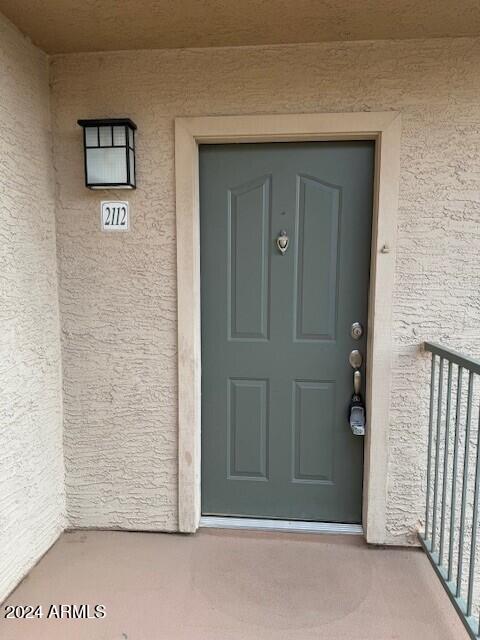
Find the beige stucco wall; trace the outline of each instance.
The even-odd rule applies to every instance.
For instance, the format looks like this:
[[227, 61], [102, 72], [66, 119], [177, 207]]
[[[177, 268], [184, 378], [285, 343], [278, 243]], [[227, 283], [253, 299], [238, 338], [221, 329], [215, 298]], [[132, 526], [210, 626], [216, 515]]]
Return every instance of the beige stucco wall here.
[[63, 528], [65, 507], [62, 437], [60, 348], [55, 238], [54, 184], [47, 57], [21, 36], [13, 26], [0, 16], [0, 602], [53, 542]]
[[[193, 115], [400, 110], [403, 122], [398, 247], [394, 308], [394, 347], [393, 388], [390, 427], [387, 542], [402, 543], [414, 539], [413, 532], [423, 514], [422, 484], [425, 476], [427, 361], [417, 348], [424, 339], [436, 339], [469, 352], [480, 352], [479, 180], [480, 176], [480, 39], [440, 40], [427, 41], [346, 43], [250, 48], [84, 54], [52, 58], [55, 155], [58, 189], [57, 233], [62, 317], [68, 514], [72, 526], [101, 526], [174, 530], [177, 526], [177, 426], [176, 303], [173, 117]], [[132, 209], [132, 231], [127, 234], [102, 234], [99, 230], [99, 203], [105, 194], [86, 191], [83, 185], [82, 143], [77, 117], [130, 116], [138, 123], [138, 190], [128, 195]], [[125, 192], [108, 195], [124, 199]]]

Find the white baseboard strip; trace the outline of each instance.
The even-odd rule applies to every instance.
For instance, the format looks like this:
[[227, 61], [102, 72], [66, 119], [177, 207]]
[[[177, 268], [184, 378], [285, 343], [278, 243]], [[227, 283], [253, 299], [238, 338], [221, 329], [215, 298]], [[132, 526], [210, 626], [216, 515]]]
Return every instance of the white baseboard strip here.
[[329, 523], [305, 521], [293, 521], [269, 519], [259, 519], [234, 517], [202, 516], [200, 520], [200, 527], [211, 528], [221, 528], [265, 531], [284, 531], [301, 533], [363, 535], [363, 527], [358, 524]]

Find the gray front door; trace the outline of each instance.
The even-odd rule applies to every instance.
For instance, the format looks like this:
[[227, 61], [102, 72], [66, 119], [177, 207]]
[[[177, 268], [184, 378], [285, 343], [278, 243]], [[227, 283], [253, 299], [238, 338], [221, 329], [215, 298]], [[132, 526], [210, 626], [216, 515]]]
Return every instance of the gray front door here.
[[[365, 141], [338, 142], [207, 145], [200, 147], [202, 359], [202, 513], [208, 514], [357, 523], [361, 522], [363, 439], [352, 435], [346, 416], [352, 392], [353, 371], [348, 360], [352, 348], [366, 353], [366, 333], [359, 341], [351, 337], [351, 323], [367, 324], [374, 158], [374, 142]], [[283, 255], [275, 241], [284, 230], [290, 241]]]

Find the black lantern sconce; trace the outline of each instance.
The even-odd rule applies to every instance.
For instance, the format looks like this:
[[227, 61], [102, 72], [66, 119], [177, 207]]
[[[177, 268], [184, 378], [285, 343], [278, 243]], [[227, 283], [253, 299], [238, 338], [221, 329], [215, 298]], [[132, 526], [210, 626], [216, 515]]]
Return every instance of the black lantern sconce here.
[[78, 124], [83, 128], [84, 137], [85, 181], [86, 186], [91, 189], [136, 189], [135, 162], [135, 132], [137, 128], [134, 122], [127, 118], [122, 119], [106, 119], [78, 120]]

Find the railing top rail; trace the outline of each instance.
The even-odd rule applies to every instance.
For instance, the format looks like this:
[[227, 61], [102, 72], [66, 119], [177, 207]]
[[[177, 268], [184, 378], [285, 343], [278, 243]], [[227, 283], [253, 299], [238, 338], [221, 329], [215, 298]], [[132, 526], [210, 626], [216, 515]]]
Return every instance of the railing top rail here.
[[437, 355], [467, 370], [480, 375], [480, 361], [469, 357], [435, 343], [424, 342], [424, 346], [425, 350], [430, 352], [435, 355]]

